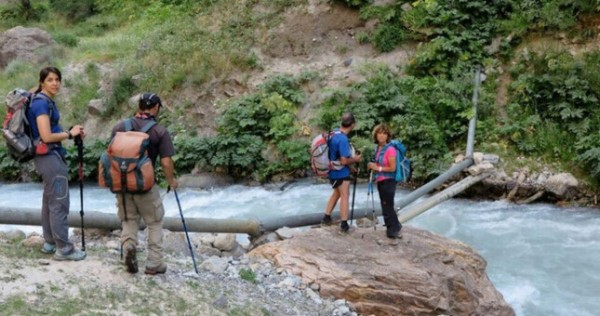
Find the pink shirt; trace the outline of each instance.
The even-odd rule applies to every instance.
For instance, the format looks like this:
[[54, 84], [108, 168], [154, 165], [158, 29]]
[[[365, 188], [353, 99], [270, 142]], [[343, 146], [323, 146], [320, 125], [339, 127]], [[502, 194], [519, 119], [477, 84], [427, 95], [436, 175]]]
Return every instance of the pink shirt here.
[[[396, 154], [397, 156], [396, 149], [392, 146], [388, 146], [388, 147], [385, 152], [383, 158], [383, 167], [387, 167], [391, 166], [390, 161], [395, 161], [396, 159]], [[392, 179], [395, 177], [390, 176], [386, 176], [383, 172], [379, 173], [378, 171], [376, 178], [376, 182], [380, 182], [387, 179]], [[379, 163], [379, 157], [381, 149], [382, 148], [378, 147], [375, 157], [376, 157], [376, 163]]]

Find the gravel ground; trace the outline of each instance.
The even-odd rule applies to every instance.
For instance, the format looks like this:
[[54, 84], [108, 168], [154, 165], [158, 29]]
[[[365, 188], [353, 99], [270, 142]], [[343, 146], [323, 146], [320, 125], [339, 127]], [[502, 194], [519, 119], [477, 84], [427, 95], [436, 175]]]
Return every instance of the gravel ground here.
[[[266, 260], [249, 259], [244, 255], [239, 258], [197, 255], [196, 261], [200, 274], [195, 273], [191, 258], [184, 254], [169, 254], [166, 259], [169, 269], [165, 275], [151, 276], [142, 273], [128, 274], [120, 260], [119, 250], [112, 247], [107, 247], [106, 238], [86, 238], [87, 259], [77, 262], [61, 262], [53, 260], [51, 255], [42, 254], [39, 250], [41, 237], [34, 235], [25, 237], [24, 232], [0, 232], [0, 315], [312, 315], [330, 315], [349, 316], [356, 315], [345, 301], [319, 297], [317, 289], [312, 289], [301, 284], [301, 279], [273, 266]], [[141, 272], [145, 259], [145, 254], [142, 247], [139, 257]]]

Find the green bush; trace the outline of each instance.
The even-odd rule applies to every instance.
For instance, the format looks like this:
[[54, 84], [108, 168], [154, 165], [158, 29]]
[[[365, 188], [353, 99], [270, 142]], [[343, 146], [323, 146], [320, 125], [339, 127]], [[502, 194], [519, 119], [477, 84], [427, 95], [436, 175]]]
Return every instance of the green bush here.
[[[84, 181], [88, 181], [97, 182], [98, 178], [98, 164], [102, 153], [105, 152], [108, 146], [109, 140], [101, 140], [89, 141], [84, 139], [83, 144], [83, 159], [81, 164]], [[63, 143], [67, 149], [67, 164], [69, 171], [69, 177], [70, 181], [74, 182], [79, 180], [79, 166], [80, 168], [79, 160], [78, 149], [74, 142]]]
[[[6, 146], [2, 145], [0, 148], [0, 179], [6, 181], [20, 181], [26, 179], [32, 179], [36, 181], [41, 180], [35, 171], [33, 162], [23, 163], [19, 163], [13, 160], [8, 154]], [[105, 151], [108, 145], [108, 141], [94, 140], [96, 141], [84, 141], [83, 161], [82, 166], [83, 176], [85, 181], [97, 181], [98, 163], [101, 153]], [[71, 142], [65, 142], [63, 145], [67, 148], [67, 155], [66, 160], [69, 173], [69, 181], [79, 181], [79, 164], [77, 147]]]
[[26, 1], [13, 1], [8, 3], [10, 4], [0, 6], [0, 17], [3, 25], [10, 27], [23, 24], [32, 21], [40, 21], [47, 13], [48, 9], [45, 3]]
[[3, 145], [0, 148], [0, 179], [7, 181], [16, 181], [20, 179], [22, 174], [22, 165], [13, 160], [9, 155], [8, 149]]
[[588, 14], [596, 12], [600, 2], [596, 0], [591, 1], [585, 0], [529, 0], [527, 1], [512, 1], [510, 14], [508, 18], [502, 22], [503, 28], [506, 32], [510, 32], [516, 35], [524, 35], [529, 31], [544, 31], [565, 30], [576, 26], [578, 19]]
[[235, 177], [254, 177], [262, 181], [268, 180], [272, 174], [300, 169], [308, 165], [307, 143], [299, 140], [290, 140], [300, 128], [295, 113], [299, 104], [305, 99], [300, 89], [299, 79], [285, 76], [277, 76], [261, 85], [257, 93], [230, 100], [225, 106], [223, 112], [217, 122], [218, 136], [199, 138], [177, 135], [175, 142], [179, 152], [175, 158], [178, 171], [189, 172], [195, 168], [203, 170], [224, 170]]
[[403, 27], [400, 25], [391, 25], [385, 24], [377, 27], [374, 32], [372, 42], [379, 51], [384, 52], [389, 52], [393, 50], [399, 44], [403, 41], [405, 37]]
[[[473, 88], [472, 80], [473, 72], [467, 72], [464, 76], [454, 75], [456, 79], [433, 78], [399, 77], [386, 67], [375, 67], [368, 79], [351, 87], [333, 92], [329, 98], [324, 101], [316, 118], [316, 124], [325, 130], [338, 126], [341, 114], [346, 111], [352, 111], [357, 119], [357, 125], [352, 134], [352, 142], [367, 155], [367, 162], [371, 157], [372, 151], [371, 131], [376, 124], [384, 122], [389, 124], [396, 138], [400, 139], [408, 148], [413, 159], [415, 170], [414, 174], [416, 179], [428, 179], [444, 171], [450, 160], [450, 152], [452, 144], [463, 149], [469, 120], [473, 114], [471, 99]], [[480, 99], [485, 102], [490, 102], [491, 96], [484, 92]]]
[[99, 12], [98, 11], [94, 0], [79, 0], [75, 1], [67, 0], [51, 0], [49, 1], [51, 9], [57, 14], [66, 17], [69, 21], [76, 22], [80, 22], [91, 16]]
[[598, 172], [600, 159], [594, 147], [598, 143], [596, 128], [600, 122], [600, 116], [598, 87], [594, 85], [599, 78], [588, 69], [596, 67], [597, 53], [576, 58], [566, 51], [552, 51], [541, 54], [533, 53], [520, 60], [512, 70], [515, 79], [511, 86], [511, 102], [508, 109], [509, 120], [502, 130], [521, 152], [561, 161], [580, 161], [596, 177], [600, 176]]
[[64, 45], [68, 47], [75, 47], [77, 46], [79, 42], [79, 38], [76, 36], [70, 33], [64, 33], [60, 32], [62, 33], [57, 33], [53, 35], [54, 40], [60, 44]]
[[245, 280], [251, 283], [256, 283], [257, 281], [255, 272], [248, 268], [241, 268], [239, 272], [241, 279]]

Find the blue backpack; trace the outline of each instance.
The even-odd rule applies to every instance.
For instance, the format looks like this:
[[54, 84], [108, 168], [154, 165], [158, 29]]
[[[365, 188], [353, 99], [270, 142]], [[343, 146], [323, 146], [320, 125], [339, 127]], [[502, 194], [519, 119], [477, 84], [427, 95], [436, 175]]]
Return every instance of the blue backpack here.
[[[406, 152], [406, 148], [399, 140], [393, 140], [384, 146], [381, 151], [378, 160], [376, 156], [374, 158], [381, 166], [383, 163], [384, 154], [390, 145], [391, 146], [396, 149], [396, 172], [384, 172], [382, 175], [395, 178], [396, 182], [408, 182], [412, 175], [412, 164], [410, 160], [405, 156]], [[375, 156], [377, 152], [377, 146], [375, 149]]]

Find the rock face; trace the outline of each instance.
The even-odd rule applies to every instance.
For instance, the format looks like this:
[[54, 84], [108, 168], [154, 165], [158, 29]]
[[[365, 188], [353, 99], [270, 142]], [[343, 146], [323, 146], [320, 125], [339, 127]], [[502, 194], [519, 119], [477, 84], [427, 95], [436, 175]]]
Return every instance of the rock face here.
[[20, 26], [18, 26], [8, 30], [0, 35], [0, 67], [4, 67], [10, 63], [13, 59], [19, 59], [40, 64], [48, 61], [48, 50], [44, 54], [44, 50], [50, 49], [56, 44], [48, 32], [38, 28], [27, 28]]
[[504, 300], [501, 294], [495, 289], [485, 273], [486, 261], [470, 247], [460, 242], [449, 240], [429, 232], [409, 227], [403, 228], [403, 239], [395, 244], [385, 237], [385, 231], [359, 227], [348, 236], [339, 236], [337, 227], [312, 229], [287, 240], [262, 245], [251, 251], [250, 256], [267, 258], [279, 266], [301, 277], [303, 285], [319, 289], [321, 296], [345, 299], [353, 305], [357, 312], [367, 315], [514, 315], [514, 311]]

